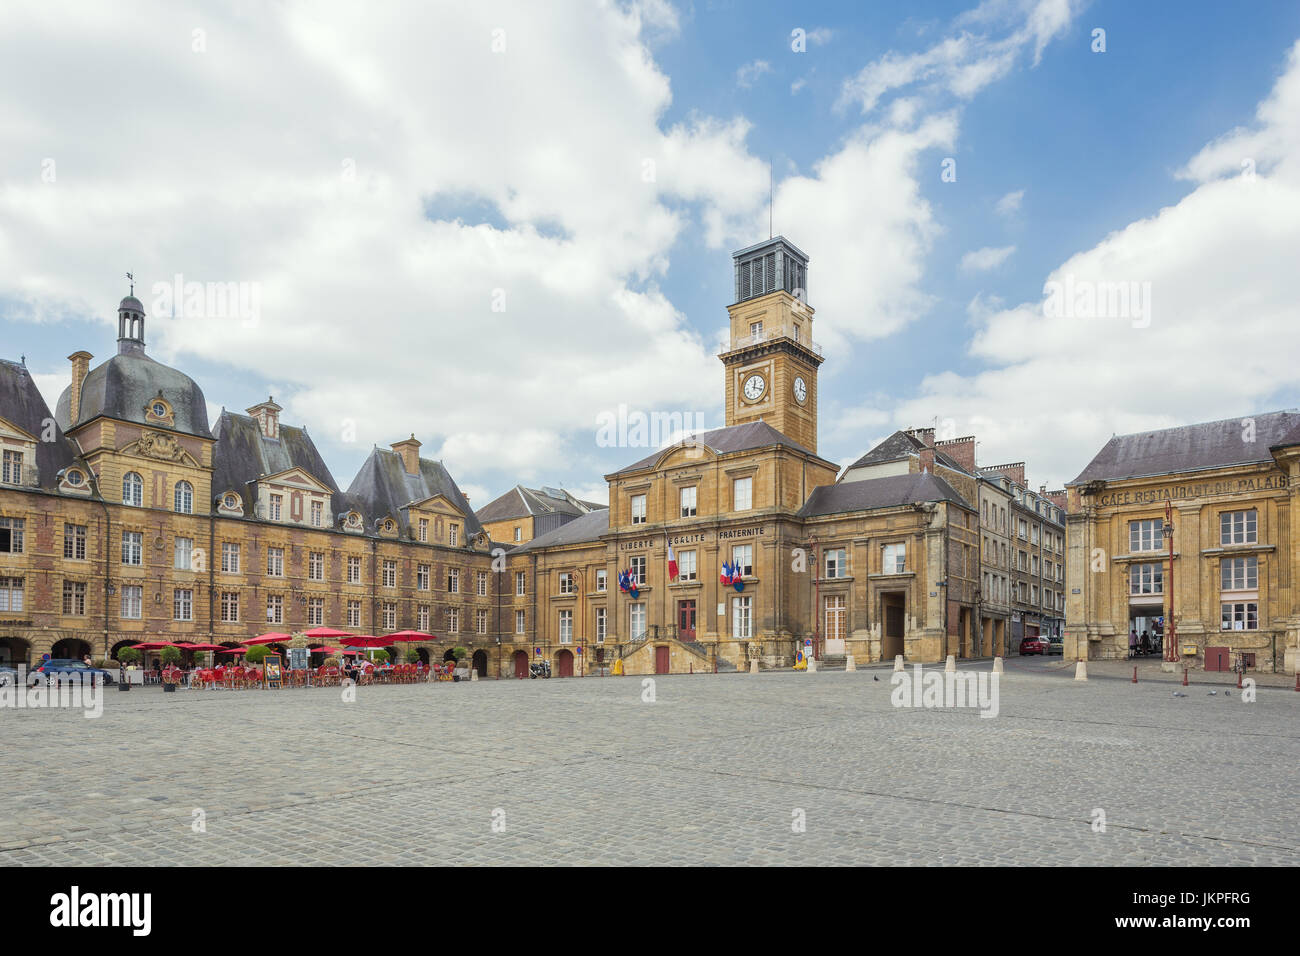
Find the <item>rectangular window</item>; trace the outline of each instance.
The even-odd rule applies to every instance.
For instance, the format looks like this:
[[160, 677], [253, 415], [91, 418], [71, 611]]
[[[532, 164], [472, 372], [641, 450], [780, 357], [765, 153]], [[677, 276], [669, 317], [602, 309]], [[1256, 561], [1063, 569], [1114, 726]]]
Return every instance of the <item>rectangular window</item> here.
[[1220, 517], [1221, 527], [1221, 545], [1246, 544], [1258, 543], [1257, 528], [1257, 511], [1252, 509], [1239, 511], [1221, 513]]
[[646, 563], [646, 556], [632, 557], [629, 563], [629, 569], [633, 578], [638, 584], [643, 585], [647, 584]]
[[428, 605], [420, 605], [417, 610], [417, 628], [423, 632], [427, 632], [429, 628], [430, 610]]
[[642, 494], [631, 496], [631, 522], [634, 524], [646, 523], [647, 519], [646, 504], [646, 496]]
[[220, 619], [224, 622], [238, 622], [239, 618], [239, 592], [222, 592], [220, 602], [221, 606]]
[[825, 578], [841, 578], [847, 576], [846, 549], [829, 549], [825, 555]]
[[448, 593], [459, 593], [459, 579], [460, 573], [458, 568], [451, 568], [448, 574]]
[[356, 584], [361, 583], [361, 557], [348, 557], [347, 562], [347, 583], [352, 584]]
[[752, 478], [745, 477], [733, 479], [733, 488], [732, 505], [734, 511], [744, 511], [752, 509]]
[[453, 547], [457, 546], [458, 540], [458, 526], [452, 523], [449, 527], [449, 544]]
[[1158, 551], [1163, 547], [1163, 519], [1149, 519], [1129, 522], [1130, 544], [1130, 552]]
[[524, 610], [517, 610], [515, 613], [515, 634], [522, 635], [526, 633], [526, 614]]
[[486, 609], [478, 609], [476, 612], [476, 633], [483, 635], [487, 634], [488, 624], [488, 613]]
[[522, 542], [522, 527], [515, 527], [513, 530], [514, 542]]
[[600, 569], [596, 571], [596, 590], [599, 592], [605, 592], [607, 589], [607, 573], [605, 569]]
[[426, 591], [430, 590], [430, 565], [426, 564], [418, 564], [416, 582], [417, 590]]
[[428, 531], [429, 521], [425, 518], [420, 518], [418, 521], [418, 540], [423, 543], [428, 541]]
[[323, 552], [309, 552], [308, 573], [309, 580], [313, 580], [320, 581], [324, 580], [324, 569], [325, 557]]
[[571, 594], [576, 593], [577, 589], [574, 577], [570, 572], [561, 572], [559, 575], [559, 594]]
[[750, 336], [753, 337], [761, 336], [763, 331], [763, 321], [758, 321], [756, 322], [751, 322], [749, 327], [750, 331]]
[[86, 542], [87, 530], [86, 526], [64, 523], [64, 558], [72, 560], [86, 560]]
[[175, 621], [193, 621], [193, 591], [189, 589], [174, 589], [173, 606], [173, 616]]
[[63, 615], [84, 616], [86, 611], [85, 605], [86, 589], [85, 583], [81, 582], [63, 581], [62, 610]]
[[21, 612], [24, 607], [24, 578], [16, 578], [0, 577], [0, 612]]
[[283, 500], [283, 496], [278, 494], [270, 494], [270, 521], [281, 521]]
[[906, 542], [882, 545], [882, 573], [887, 574], [903, 573], [906, 569]]
[[733, 545], [732, 554], [732, 562], [737, 568], [742, 576], [752, 576], [754, 572], [753, 567], [753, 545]]
[[385, 602], [382, 606], [382, 626], [384, 630], [392, 631], [396, 629], [397, 606], [395, 602]]
[[695, 550], [682, 551], [678, 556], [679, 581], [693, 581], [698, 579], [698, 556]]
[[696, 516], [697, 512], [697, 486], [691, 486], [680, 489], [680, 517], [687, 517]]
[[284, 577], [284, 549], [279, 547], [267, 547], [267, 575], [273, 577]]
[[1030, 540], [1032, 545], [1038, 545], [1039, 541], [1039, 526], [1035, 524], [1031, 526], [1031, 536]]
[[312, 501], [310, 505], [310, 520], [313, 527], [321, 527], [323, 523], [323, 503], [319, 501]]
[[732, 638], [737, 639], [750, 639], [752, 635], [752, 597], [746, 596], [732, 598]]
[[1221, 590], [1253, 590], [1258, 588], [1258, 558], [1254, 556], [1221, 560]]
[[526, 593], [526, 572], [515, 572], [515, 594], [518, 596], [524, 596]]
[[382, 586], [388, 588], [395, 588], [397, 583], [397, 562], [394, 560], [384, 560], [382, 563]]
[[607, 613], [606, 608], [596, 608], [596, 643], [601, 644], [605, 642], [607, 630]]
[[1222, 603], [1221, 608], [1221, 630], [1258, 630], [1258, 604], [1253, 602], [1236, 602], [1234, 603]]
[[488, 577], [487, 572], [479, 571], [476, 576], [476, 592], [478, 596], [487, 596], [487, 589]]
[[318, 627], [323, 625], [324, 617], [324, 598], [310, 598], [307, 603], [308, 617], [308, 624], [312, 627]]
[[266, 622], [272, 624], [279, 624], [283, 623], [283, 595], [268, 595], [267, 600], [267, 605]]
[[142, 586], [128, 585], [121, 588], [120, 614], [121, 618], [134, 620], [142, 618], [143, 590]]
[[143, 532], [127, 532], [122, 533], [121, 552], [121, 563], [125, 565], [132, 565], [137, 566], [142, 565], [142, 550]]
[[224, 542], [222, 548], [221, 571], [225, 573], [235, 574], [239, 573], [240, 567], [240, 546], [238, 543]]
[[24, 553], [24, 539], [25, 519], [0, 517], [0, 553]]
[[1163, 565], [1159, 563], [1130, 564], [1129, 575], [1131, 595], [1163, 594]]
[[459, 616], [458, 609], [450, 607], [447, 611], [447, 628], [449, 633], [458, 633], [459, 629]]
[[174, 539], [174, 569], [181, 570], [191, 570], [193, 561], [193, 539], [179, 537]]
[[347, 626], [353, 628], [357, 628], [361, 626], [361, 615], [362, 605], [360, 600], [349, 600], [347, 603]]
[[559, 644], [571, 644], [573, 636], [573, 612], [570, 610], [561, 610], [559, 613]]
[[22, 484], [23, 453], [12, 450], [4, 450], [2, 462], [0, 466], [0, 482], [8, 484]]
[[635, 602], [630, 605], [629, 613], [630, 631], [631, 640], [635, 641], [644, 637], [646, 632], [646, 602]]

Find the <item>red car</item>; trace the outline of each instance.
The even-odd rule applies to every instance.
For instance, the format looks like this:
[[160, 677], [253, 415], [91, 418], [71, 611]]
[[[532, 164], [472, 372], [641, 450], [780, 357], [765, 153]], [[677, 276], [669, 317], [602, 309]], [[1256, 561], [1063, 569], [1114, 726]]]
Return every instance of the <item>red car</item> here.
[[1022, 639], [1020, 645], [1019, 652], [1022, 656], [1034, 654], [1045, 655], [1048, 649], [1048, 643], [1044, 638], [1037, 636], [1027, 636]]

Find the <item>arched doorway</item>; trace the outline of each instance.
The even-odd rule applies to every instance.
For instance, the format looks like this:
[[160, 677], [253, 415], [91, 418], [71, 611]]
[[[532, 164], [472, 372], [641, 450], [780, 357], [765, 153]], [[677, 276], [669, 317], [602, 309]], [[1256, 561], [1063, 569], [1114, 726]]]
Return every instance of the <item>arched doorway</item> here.
[[456, 657], [453, 649], [448, 649], [444, 654], [442, 659], [444, 663], [450, 661], [454, 661]]
[[16, 667], [21, 664], [30, 666], [30, 643], [20, 638], [0, 638], [0, 665]]
[[74, 638], [65, 638], [55, 643], [51, 651], [51, 657], [55, 659], [71, 659], [80, 660], [90, 653], [91, 647], [89, 643], [83, 640]]
[[426, 667], [430, 665], [430, 655], [428, 649], [424, 647], [420, 647], [416, 649], [416, 651], [422, 664]]
[[472, 667], [478, 674], [480, 678], [487, 678], [487, 673], [488, 659], [485, 650], [476, 650], [472, 656]]
[[110, 652], [110, 658], [115, 660], [119, 659], [118, 655], [123, 649], [134, 646], [138, 641], [133, 639], [120, 641], [112, 645]]
[[514, 676], [518, 679], [526, 679], [529, 675], [529, 660], [528, 655], [525, 651], [519, 650], [514, 655]]
[[570, 677], [574, 676], [574, 657], [571, 651], [565, 650], [560, 650], [556, 656], [556, 666], [555, 670], [558, 677]]

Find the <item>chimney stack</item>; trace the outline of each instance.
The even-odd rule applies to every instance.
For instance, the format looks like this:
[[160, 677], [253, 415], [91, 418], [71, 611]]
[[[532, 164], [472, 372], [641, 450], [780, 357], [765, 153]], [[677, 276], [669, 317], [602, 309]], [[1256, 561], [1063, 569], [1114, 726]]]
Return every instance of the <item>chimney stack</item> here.
[[941, 441], [934, 443], [935, 447], [956, 461], [963, 469], [972, 474], [976, 474], [975, 454], [976, 440], [974, 436], [968, 436], [959, 438]]
[[931, 446], [921, 450], [919, 454], [921, 472], [934, 474], [934, 460], [935, 452]]
[[393, 444], [390, 447], [401, 456], [405, 473], [413, 475], [418, 474], [420, 469], [419, 460], [419, 450], [422, 443], [415, 439], [413, 433], [410, 438]]
[[67, 358], [72, 363], [71, 378], [70, 403], [68, 428], [73, 426], [78, 422], [83, 383], [88, 373], [89, 363], [93, 355], [83, 350], [75, 352]]
[[923, 442], [926, 447], [934, 447], [934, 442], [935, 428], [910, 428], [905, 430], [905, 433]]

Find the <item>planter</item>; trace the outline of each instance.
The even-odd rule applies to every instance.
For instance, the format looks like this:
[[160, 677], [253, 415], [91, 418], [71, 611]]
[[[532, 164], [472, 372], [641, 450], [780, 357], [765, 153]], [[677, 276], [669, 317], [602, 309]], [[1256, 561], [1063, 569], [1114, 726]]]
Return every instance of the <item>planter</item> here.
[[130, 684], [124, 681], [122, 681], [117, 683], [117, 687], [119, 691], [125, 692], [131, 690]]
[[177, 685], [173, 683], [164, 683], [163, 688], [164, 692], [175, 692], [177, 688]]

